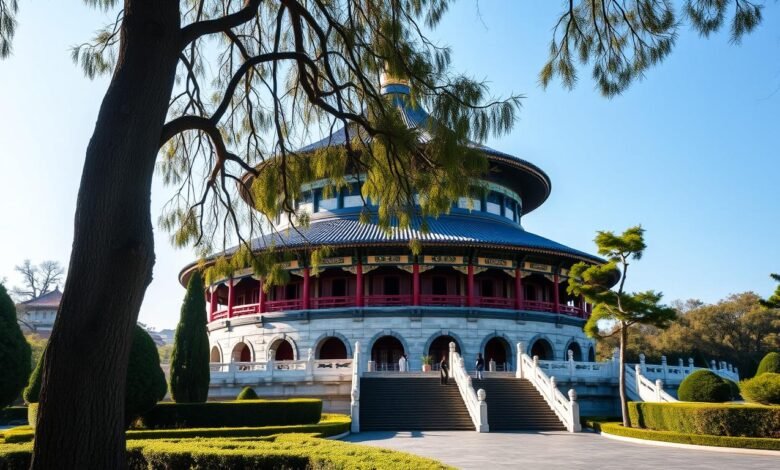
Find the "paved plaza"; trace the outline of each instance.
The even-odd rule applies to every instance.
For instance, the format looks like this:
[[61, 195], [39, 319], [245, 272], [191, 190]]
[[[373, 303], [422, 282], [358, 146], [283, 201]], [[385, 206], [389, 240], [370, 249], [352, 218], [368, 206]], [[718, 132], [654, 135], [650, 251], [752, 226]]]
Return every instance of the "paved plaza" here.
[[594, 433], [586, 432], [573, 434], [564, 432], [516, 433], [485, 433], [449, 431], [419, 431], [415, 432], [365, 432], [348, 436], [345, 441], [404, 451], [436, 459], [444, 463], [463, 469], [617, 469], [625, 470], [654, 469], [748, 469], [755, 470], [780, 468], [780, 457], [693, 450], [629, 443], [608, 439]]

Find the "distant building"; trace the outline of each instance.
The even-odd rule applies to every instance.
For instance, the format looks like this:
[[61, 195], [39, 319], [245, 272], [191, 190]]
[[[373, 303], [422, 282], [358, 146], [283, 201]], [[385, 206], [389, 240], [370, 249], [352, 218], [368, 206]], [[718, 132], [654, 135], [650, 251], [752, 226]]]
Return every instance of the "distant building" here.
[[175, 329], [164, 329], [157, 332], [157, 334], [161, 337], [165, 344], [172, 344], [174, 340], [175, 333]]
[[18, 317], [21, 321], [22, 330], [26, 333], [35, 333], [42, 337], [47, 338], [50, 336], [62, 297], [62, 293], [57, 287], [55, 290], [44, 294], [36, 298], [17, 304], [17, 311]]

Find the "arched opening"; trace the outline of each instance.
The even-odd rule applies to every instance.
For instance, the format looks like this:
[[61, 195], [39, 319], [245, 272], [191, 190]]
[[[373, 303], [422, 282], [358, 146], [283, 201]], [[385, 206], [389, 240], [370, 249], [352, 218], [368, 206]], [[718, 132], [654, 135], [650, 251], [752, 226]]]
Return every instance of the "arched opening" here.
[[573, 360], [579, 362], [583, 360], [582, 355], [582, 350], [577, 342], [572, 341], [568, 346], [566, 359], [568, 360], [570, 350], [573, 354]]
[[221, 363], [222, 361], [221, 354], [219, 349], [216, 345], [211, 348], [210, 355], [210, 362], [215, 363]]
[[486, 370], [489, 370], [489, 365], [491, 360], [495, 361], [497, 371], [502, 371], [509, 370], [508, 358], [510, 357], [510, 345], [504, 338], [498, 337], [493, 337], [486, 343], [483, 354], [484, 354], [485, 366]]
[[248, 345], [242, 342], [240, 342], [234, 346], [231, 357], [233, 362], [251, 362], [252, 358], [251, 350]]
[[347, 359], [347, 351], [346, 346], [343, 341], [336, 337], [328, 337], [321, 342], [318, 350], [317, 359], [329, 360], [334, 359]]
[[595, 362], [595, 351], [592, 345], [589, 349], [588, 356], [588, 361], [591, 362]]
[[432, 360], [435, 366], [434, 369], [437, 369], [438, 363], [441, 361], [442, 357], [448, 357], [449, 353], [449, 343], [454, 342], [455, 344], [456, 352], [460, 353], [460, 347], [458, 341], [450, 335], [442, 335], [432, 341], [428, 349], [428, 355], [432, 357]]
[[531, 357], [538, 356], [539, 360], [554, 360], [554, 355], [553, 348], [549, 341], [541, 338], [536, 340], [533, 344], [531, 348]]
[[277, 361], [289, 361], [294, 360], [294, 353], [293, 348], [289, 341], [281, 339], [276, 342], [271, 349], [275, 351], [274, 359]]
[[375, 364], [376, 370], [398, 370], [398, 362], [400, 358], [404, 353], [404, 348], [400, 340], [392, 336], [383, 336], [375, 341], [371, 351], [371, 357]]

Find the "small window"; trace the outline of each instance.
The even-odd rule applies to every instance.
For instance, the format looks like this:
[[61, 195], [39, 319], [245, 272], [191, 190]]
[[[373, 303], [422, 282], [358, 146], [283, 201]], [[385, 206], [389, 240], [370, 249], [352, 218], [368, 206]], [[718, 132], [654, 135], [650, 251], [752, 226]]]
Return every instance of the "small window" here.
[[388, 276], [384, 278], [383, 283], [384, 291], [384, 295], [400, 295], [400, 281], [398, 277], [394, 276]]
[[494, 284], [492, 280], [483, 280], [481, 283], [481, 295], [484, 297], [494, 297]]
[[337, 297], [342, 297], [346, 295], [346, 279], [333, 279], [331, 286], [331, 295]]
[[432, 280], [432, 291], [433, 295], [447, 295], [447, 281], [446, 277], [440, 276], [435, 276]]

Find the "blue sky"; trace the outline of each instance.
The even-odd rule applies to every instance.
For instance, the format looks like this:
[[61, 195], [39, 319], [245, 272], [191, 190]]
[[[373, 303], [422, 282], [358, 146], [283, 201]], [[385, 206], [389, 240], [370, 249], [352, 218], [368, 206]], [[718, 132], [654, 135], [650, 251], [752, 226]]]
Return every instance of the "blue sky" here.
[[[525, 229], [592, 253], [595, 230], [620, 230], [640, 222], [647, 230], [648, 249], [643, 260], [634, 264], [629, 281], [630, 289], [660, 289], [668, 300], [692, 298], [713, 302], [730, 294], [751, 290], [767, 296], [775, 287], [767, 274], [780, 271], [780, 4], [767, 2], [764, 24], [738, 46], [730, 45], [725, 31], [706, 41], [684, 30], [672, 55], [623, 95], [608, 101], [599, 95], [585, 68], [576, 90], [569, 92], [556, 83], [544, 91], [536, 83], [561, 2], [495, 2], [460, 0], [431, 37], [453, 48], [455, 69], [488, 80], [495, 95], [525, 94], [520, 120], [512, 133], [487, 144], [536, 163], [550, 175], [554, 189], [548, 202], [524, 219]], [[71, 61], [68, 47], [86, 40], [109, 17], [75, 2], [22, 2], [13, 57], [0, 63], [0, 197], [0, 279], [6, 277], [10, 286], [20, 282], [12, 268], [27, 258], [37, 261], [54, 258], [67, 266], [72, 239], [75, 202], [85, 150], [108, 79], [89, 81]], [[154, 280], [147, 292], [139, 320], [160, 327], [174, 327], [184, 290], [176, 282], [178, 270], [194, 258], [190, 250], [173, 250], [166, 234], [157, 229]], [[153, 190], [153, 217], [170, 191], [157, 181]]]

